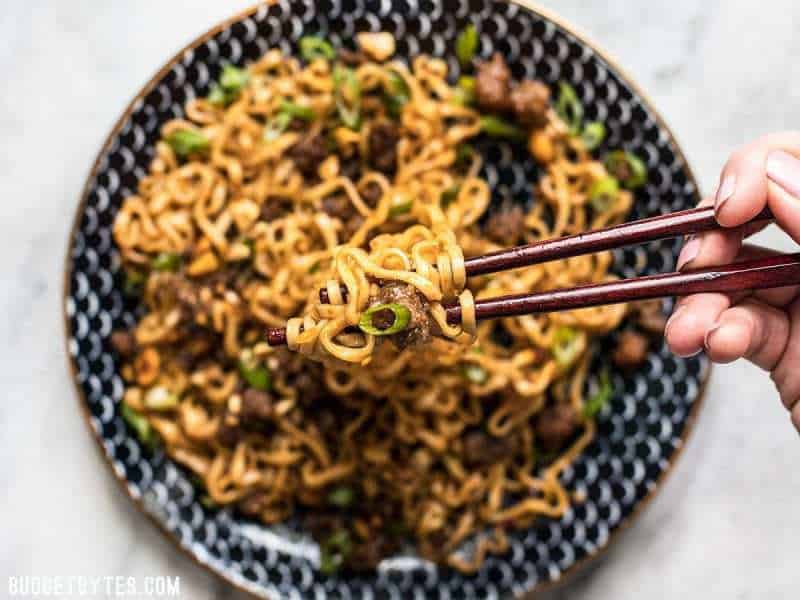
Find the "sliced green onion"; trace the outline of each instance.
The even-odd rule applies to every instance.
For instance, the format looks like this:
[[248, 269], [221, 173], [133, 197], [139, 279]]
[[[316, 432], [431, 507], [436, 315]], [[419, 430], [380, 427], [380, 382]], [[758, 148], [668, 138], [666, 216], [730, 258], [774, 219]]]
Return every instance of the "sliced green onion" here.
[[281, 114], [287, 114], [291, 117], [299, 118], [300, 120], [311, 121], [316, 118], [316, 114], [313, 108], [288, 101], [283, 101], [281, 105]]
[[410, 96], [410, 92], [404, 79], [392, 71], [388, 77], [388, 88], [384, 96], [384, 103], [389, 114], [394, 117], [398, 117], [401, 113], [404, 106], [409, 102]]
[[475, 77], [469, 76], [460, 76], [457, 84], [458, 87], [466, 92], [475, 93], [476, 83]]
[[262, 138], [265, 142], [270, 142], [276, 140], [288, 127], [292, 120], [292, 116], [289, 114], [284, 112], [280, 112], [272, 119], [265, 126]]
[[555, 331], [554, 338], [554, 345], [552, 349], [552, 353], [556, 361], [560, 366], [565, 367], [573, 363], [577, 357], [579, 349], [579, 337], [577, 331], [567, 326], [562, 326]]
[[612, 202], [617, 196], [619, 192], [619, 183], [615, 177], [608, 176], [594, 182], [589, 189], [588, 195], [591, 206], [596, 212], [601, 213], [608, 210]]
[[451, 98], [451, 103], [458, 106], [469, 106], [474, 103], [475, 99], [474, 95], [471, 95], [458, 87], [453, 90], [453, 94]]
[[586, 124], [581, 135], [585, 148], [590, 151], [596, 149], [602, 142], [605, 139], [606, 133], [605, 125], [601, 122], [595, 121]]
[[335, 101], [339, 117], [344, 125], [349, 128], [355, 130], [359, 130], [361, 125], [361, 89], [360, 84], [353, 70], [348, 68], [337, 65], [333, 73]]
[[458, 164], [466, 162], [471, 160], [475, 152], [474, 148], [469, 144], [461, 143], [456, 148], [456, 163]]
[[466, 68], [470, 65], [477, 51], [479, 40], [477, 28], [474, 24], [469, 24], [459, 35], [456, 40], [455, 49], [456, 55], [462, 67]]
[[463, 366], [462, 372], [465, 378], [472, 383], [480, 385], [486, 383], [489, 376], [487, 371], [480, 365], [473, 363], [468, 363]]
[[592, 397], [587, 400], [583, 407], [583, 415], [587, 418], [592, 418], [596, 416], [608, 402], [613, 394], [613, 387], [610, 380], [609, 371], [606, 369], [600, 373], [599, 380], [599, 389]]
[[393, 217], [409, 213], [412, 207], [412, 200], [404, 196], [399, 196], [392, 198], [392, 202], [389, 211], [389, 216]]
[[582, 105], [574, 88], [566, 82], [559, 82], [559, 96], [555, 107], [557, 113], [568, 126], [571, 134], [576, 135], [580, 133], [584, 110]]
[[319, 59], [333, 60], [337, 54], [330, 43], [322, 38], [315, 36], [305, 36], [299, 40], [299, 47], [302, 58], [308, 62]]
[[403, 108], [408, 102], [408, 98], [400, 96], [384, 96], [384, 102], [388, 114], [395, 118], [399, 117], [402, 112]]
[[452, 103], [462, 106], [468, 106], [474, 104], [476, 99], [475, 88], [475, 81], [474, 77], [460, 77], [457, 86], [453, 90]]
[[610, 153], [606, 156], [605, 163], [607, 170], [613, 175], [628, 189], [634, 189], [644, 184], [647, 180], [647, 169], [645, 163], [639, 158], [632, 153], [621, 150], [617, 150]]
[[212, 104], [218, 106], [224, 106], [228, 104], [230, 100], [228, 95], [224, 90], [218, 83], [214, 83], [211, 87], [210, 91], [206, 99]]
[[224, 64], [222, 72], [219, 80], [219, 84], [222, 89], [229, 94], [238, 94], [241, 90], [248, 82], [250, 78], [250, 73], [245, 69], [239, 68], [230, 64]]
[[200, 504], [209, 510], [216, 510], [220, 506], [212, 499], [210, 495], [206, 494], [202, 494], [199, 499]]
[[155, 386], [147, 391], [144, 397], [144, 404], [148, 409], [157, 410], [168, 410], [177, 407], [179, 400], [178, 396], [163, 386]]
[[154, 441], [154, 433], [147, 419], [135, 410], [123, 402], [121, 405], [121, 416], [126, 423], [133, 431], [138, 439], [143, 443], [150, 446]]
[[339, 530], [333, 534], [321, 545], [320, 552], [320, 569], [323, 574], [331, 575], [339, 570], [352, 552], [352, 543], [349, 533], [344, 530]]
[[522, 130], [511, 123], [495, 115], [485, 115], [480, 118], [480, 123], [482, 131], [489, 136], [495, 138], [502, 138], [520, 141], [525, 139], [525, 134]]
[[265, 142], [271, 142], [278, 138], [289, 126], [292, 120], [295, 118], [307, 121], [313, 121], [316, 117], [316, 113], [313, 108], [286, 100], [284, 100], [281, 105], [280, 111], [265, 126], [262, 138]]
[[241, 354], [238, 366], [240, 374], [250, 387], [263, 391], [267, 391], [271, 389], [271, 371], [264, 365], [259, 363], [253, 355], [251, 350], [246, 349]]
[[388, 80], [389, 92], [392, 94], [400, 94], [407, 97], [410, 95], [410, 91], [404, 78], [395, 72], [390, 72], [388, 76]]
[[320, 571], [325, 575], [333, 575], [341, 569], [343, 561], [340, 554], [331, 552], [321, 547], [320, 554]]
[[352, 487], [342, 485], [335, 488], [328, 494], [328, 503], [339, 508], [347, 508], [352, 505], [355, 499], [355, 493]]
[[455, 185], [446, 189], [441, 193], [440, 202], [441, 206], [445, 208], [449, 206], [453, 202], [456, 200], [460, 191], [460, 186]]
[[187, 129], [172, 132], [165, 140], [170, 145], [176, 154], [181, 157], [185, 157], [191, 154], [197, 154], [205, 152], [210, 148], [210, 140], [198, 131]]
[[311, 266], [308, 271], [309, 274], [313, 274], [318, 273], [321, 267], [321, 261], [315, 261]]
[[218, 83], [213, 84], [206, 99], [212, 104], [218, 106], [225, 106], [229, 104], [237, 98], [242, 88], [246, 85], [250, 78], [250, 73], [245, 69], [241, 69], [230, 64], [225, 64]]
[[[389, 303], [385, 304], [377, 304], [371, 307], [364, 312], [358, 324], [359, 328], [366, 333], [377, 336], [389, 335], [397, 333], [403, 330], [407, 327], [411, 317], [411, 312], [406, 306], [396, 303]], [[377, 312], [388, 310], [392, 312], [394, 316], [394, 321], [388, 328], [380, 329], [373, 325], [373, 317]]]
[[165, 252], [161, 252], [151, 260], [151, 266], [154, 270], [175, 272], [180, 268], [181, 262], [181, 257], [177, 253]]
[[327, 544], [333, 547], [345, 551], [348, 555], [352, 548], [352, 544], [349, 533], [345, 530], [340, 530], [332, 534], [328, 539]]
[[124, 278], [122, 288], [124, 294], [128, 296], [135, 296], [140, 294], [146, 279], [145, 275], [140, 271], [132, 269], [126, 269], [124, 272]]

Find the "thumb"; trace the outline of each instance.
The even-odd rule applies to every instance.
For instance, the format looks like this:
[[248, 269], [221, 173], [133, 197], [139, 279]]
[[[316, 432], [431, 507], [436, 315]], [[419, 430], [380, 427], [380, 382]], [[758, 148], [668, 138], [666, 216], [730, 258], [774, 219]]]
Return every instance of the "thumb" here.
[[800, 132], [785, 132], [765, 136], [733, 153], [723, 169], [715, 202], [717, 219], [723, 227], [735, 227], [748, 222], [767, 205], [771, 209], [777, 222], [796, 242], [800, 243]]
[[800, 157], [800, 151], [795, 150], [796, 155], [786, 150], [775, 149], [768, 154], [766, 164], [766, 173], [769, 180], [768, 187], [768, 204], [777, 222], [796, 242], [800, 243]]

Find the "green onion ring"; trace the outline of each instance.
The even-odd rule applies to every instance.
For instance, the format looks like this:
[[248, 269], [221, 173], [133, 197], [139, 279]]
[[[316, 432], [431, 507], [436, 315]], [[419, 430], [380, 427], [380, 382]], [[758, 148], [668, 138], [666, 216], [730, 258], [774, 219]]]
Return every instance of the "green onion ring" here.
[[[395, 334], [407, 328], [411, 318], [411, 312], [406, 306], [396, 303], [390, 303], [386, 304], [376, 304], [364, 312], [359, 322], [358, 326], [362, 331], [371, 335], [380, 336]], [[373, 323], [373, 316], [377, 313], [384, 310], [390, 310], [394, 315], [394, 321], [391, 326], [385, 329], [379, 329]]]

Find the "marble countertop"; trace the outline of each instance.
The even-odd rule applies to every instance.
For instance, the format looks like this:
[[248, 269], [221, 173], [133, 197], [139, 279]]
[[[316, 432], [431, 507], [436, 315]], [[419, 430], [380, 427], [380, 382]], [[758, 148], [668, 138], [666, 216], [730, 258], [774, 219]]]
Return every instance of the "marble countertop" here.
[[[6, 250], [0, 254], [0, 440], [0, 596], [8, 575], [180, 575], [182, 596], [194, 600], [240, 597], [178, 552], [130, 505], [101, 461], [78, 410], [66, 368], [61, 317], [62, 268], [67, 235], [84, 178], [105, 135], [131, 97], [163, 62], [187, 41], [249, 2], [203, 0], [122, 2], [33, 0], [4, 4], [0, 21], [0, 69], [4, 82], [0, 100], [0, 235]], [[767, 377], [749, 365], [737, 364], [715, 370], [697, 429], [662, 492], [595, 568], [547, 597], [553, 599], [640, 598], [769, 599], [798, 598], [797, 535], [800, 530], [800, 443]], [[550, 0], [542, 3], [565, 16], [603, 45], [645, 89], [676, 133], [705, 190], [711, 189], [728, 152], [761, 133], [793, 127], [800, 121], [800, 78], [794, 79], [800, 40], [796, 33], [800, 4], [787, 0], [769, 2], [673, 0], [669, 2]], [[786, 249], [792, 245], [776, 232], [767, 232], [761, 240]]]

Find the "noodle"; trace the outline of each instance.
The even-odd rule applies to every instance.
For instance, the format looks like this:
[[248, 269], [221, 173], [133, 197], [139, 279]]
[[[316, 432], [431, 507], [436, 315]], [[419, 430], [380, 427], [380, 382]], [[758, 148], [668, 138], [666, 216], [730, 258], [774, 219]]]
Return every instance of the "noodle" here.
[[[628, 309], [621, 305], [476, 323], [474, 300], [608, 280], [611, 257], [607, 252], [466, 280], [463, 258], [503, 248], [479, 222], [492, 200], [488, 183], [479, 177], [481, 157], [465, 145], [486, 128], [473, 102], [460, 102], [441, 59], [418, 55], [411, 65], [362, 59], [351, 71], [322, 56], [303, 64], [272, 49], [244, 71], [229, 66], [210, 96], [189, 101], [185, 117], [165, 124], [149, 172], [119, 210], [113, 232], [130, 280], [141, 283], [145, 312], [126, 343], [124, 412], [143, 440], [154, 430], [169, 455], [196, 475], [213, 505], [234, 504], [243, 512], [270, 524], [303, 513], [324, 549], [349, 567], [372, 566], [410, 536], [423, 556], [465, 571], [476, 571], [486, 554], [507, 549], [506, 529], [527, 526], [539, 516], [560, 518], [572, 502], [558, 477], [591, 440], [596, 426], [584, 409], [592, 339], [619, 326]], [[543, 169], [531, 210], [519, 214], [523, 242], [575, 233], [621, 221], [631, 207], [632, 193], [618, 188], [597, 203], [592, 189], [610, 176], [554, 109], [546, 110], [543, 123], [529, 131], [531, 149]], [[405, 329], [391, 336], [359, 326], [375, 303], [402, 306], [393, 319], [409, 319]], [[287, 326], [288, 349], [270, 348], [262, 339], [264, 327]], [[447, 324], [443, 304], [460, 303], [463, 317], [460, 327]]]

